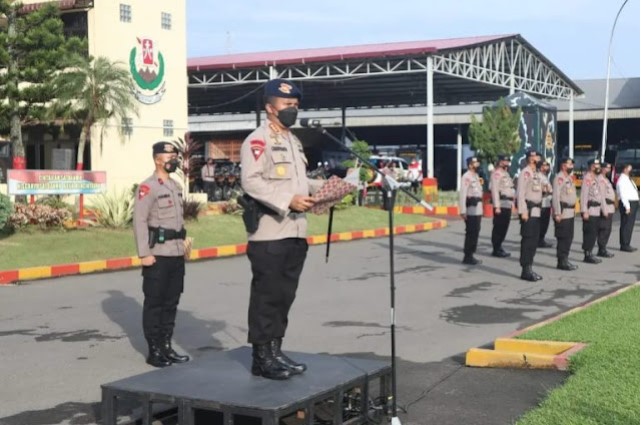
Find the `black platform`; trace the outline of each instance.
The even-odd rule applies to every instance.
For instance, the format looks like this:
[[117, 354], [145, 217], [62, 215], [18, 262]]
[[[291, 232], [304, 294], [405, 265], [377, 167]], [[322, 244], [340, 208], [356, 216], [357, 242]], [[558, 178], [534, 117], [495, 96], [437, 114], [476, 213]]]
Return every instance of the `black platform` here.
[[[305, 410], [305, 423], [313, 425], [315, 405], [329, 399], [334, 401], [333, 424], [358, 423], [365, 421], [368, 409], [370, 383], [377, 379], [380, 383], [379, 395], [386, 401], [389, 394], [390, 367], [386, 362], [334, 356], [287, 352], [291, 357], [308, 365], [308, 371], [285, 381], [274, 381], [251, 375], [251, 350], [248, 346], [229, 351], [209, 354], [190, 362], [161, 369], [102, 385], [103, 425], [115, 425], [117, 421], [117, 399], [137, 399], [142, 405], [142, 424], [151, 425], [153, 404], [158, 403], [171, 405], [177, 408], [179, 425], [195, 425], [195, 409], [221, 412], [224, 425], [236, 424], [235, 417], [241, 415], [260, 419], [263, 425], [277, 425], [280, 419], [298, 411]], [[343, 417], [343, 398], [345, 393], [356, 388], [360, 391], [360, 417], [346, 422]]]

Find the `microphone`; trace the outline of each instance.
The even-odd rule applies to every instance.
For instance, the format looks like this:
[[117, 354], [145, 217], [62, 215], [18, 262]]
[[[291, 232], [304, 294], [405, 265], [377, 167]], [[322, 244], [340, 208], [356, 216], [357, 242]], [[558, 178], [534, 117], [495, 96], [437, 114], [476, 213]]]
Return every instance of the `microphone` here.
[[322, 127], [320, 120], [316, 119], [304, 118], [300, 118], [299, 122], [302, 127], [311, 128], [318, 128]]

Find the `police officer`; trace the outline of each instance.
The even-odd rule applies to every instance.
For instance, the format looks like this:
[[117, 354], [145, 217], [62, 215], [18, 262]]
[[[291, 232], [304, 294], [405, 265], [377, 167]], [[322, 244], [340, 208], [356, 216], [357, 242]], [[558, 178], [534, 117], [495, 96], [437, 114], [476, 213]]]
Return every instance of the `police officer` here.
[[490, 185], [492, 200], [494, 207], [493, 228], [491, 237], [493, 249], [492, 255], [501, 258], [509, 257], [511, 254], [507, 252], [502, 248], [502, 244], [505, 239], [510, 223], [515, 196], [515, 192], [514, 183], [508, 171], [511, 163], [510, 155], [503, 154], [498, 156], [497, 168], [492, 174]]
[[595, 257], [592, 253], [597, 237], [599, 226], [599, 221], [602, 214], [606, 216], [605, 201], [597, 177], [601, 172], [601, 164], [599, 159], [594, 159], [588, 163], [591, 170], [583, 174], [580, 199], [580, 209], [583, 221], [583, 241], [582, 248], [584, 252], [584, 262], [593, 264], [597, 264], [602, 261]]
[[610, 180], [612, 168], [611, 164], [604, 162], [602, 165], [602, 173], [597, 176], [599, 187], [604, 199], [604, 212], [601, 216], [599, 222], [598, 234], [597, 238], [598, 248], [597, 256], [607, 258], [613, 257], [615, 255], [607, 250], [607, 246], [610, 236], [612, 228], [612, 221], [615, 210], [615, 191]]
[[540, 167], [540, 172], [542, 180], [543, 193], [540, 224], [540, 231], [538, 247], [543, 248], [551, 248], [553, 245], [545, 240], [545, 236], [548, 230], [551, 216], [551, 208], [552, 204], [553, 188], [549, 180], [550, 166], [549, 162], [547, 160], [543, 160]]
[[308, 249], [306, 238], [307, 223], [305, 212], [313, 206], [313, 199], [309, 195], [324, 183], [320, 180], [309, 180], [306, 174], [307, 162], [301, 142], [289, 129], [296, 121], [301, 93], [293, 83], [282, 79], [268, 81], [264, 88], [264, 101], [267, 120], [247, 137], [241, 146], [242, 189], [263, 207], [266, 212], [260, 219], [257, 229], [252, 233], [248, 233], [248, 245], [247, 252], [253, 275], [251, 286], [248, 317], [248, 341], [253, 347], [252, 374], [270, 379], [287, 379], [306, 370], [306, 365], [294, 361], [280, 351], [288, 323], [288, 314], [293, 303]]
[[477, 246], [481, 223], [482, 215], [482, 186], [478, 174], [480, 163], [477, 157], [469, 157], [467, 160], [468, 171], [462, 176], [461, 189], [459, 199], [460, 214], [466, 224], [464, 247], [464, 253], [463, 264], [474, 265], [483, 263], [474, 257]]
[[574, 166], [574, 162], [572, 158], [562, 158], [560, 165], [560, 171], [554, 179], [552, 205], [554, 216], [555, 235], [557, 240], [557, 269], [571, 271], [577, 269], [577, 266], [569, 262], [569, 254], [574, 234], [574, 226], [576, 197], [576, 188], [572, 176]]
[[540, 153], [530, 150], [527, 154], [527, 165], [522, 169], [518, 178], [517, 189], [517, 206], [520, 217], [521, 225], [521, 244], [520, 263], [522, 267], [521, 279], [534, 282], [543, 278], [532, 270], [532, 266], [538, 243], [540, 231], [540, 220], [543, 192], [543, 180], [541, 175], [537, 169], [537, 165], [541, 159]]
[[185, 247], [184, 240], [186, 236], [183, 218], [183, 202], [181, 188], [169, 175], [177, 170], [178, 163], [178, 149], [170, 142], [159, 142], [152, 145], [155, 172], [139, 185], [135, 200], [133, 222], [137, 252], [142, 264], [144, 302], [142, 319], [144, 335], [149, 347], [148, 364], [157, 367], [169, 366], [173, 363], [182, 363], [189, 360], [189, 356], [177, 354], [171, 344], [177, 309], [183, 288], [185, 269]]

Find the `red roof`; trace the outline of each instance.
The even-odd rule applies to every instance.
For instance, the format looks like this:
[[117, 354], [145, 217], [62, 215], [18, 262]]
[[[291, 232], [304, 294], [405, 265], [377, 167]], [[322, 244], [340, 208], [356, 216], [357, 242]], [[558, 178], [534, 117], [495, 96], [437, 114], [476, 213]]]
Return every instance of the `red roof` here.
[[83, 2], [75, 0], [55, 0], [51, 1], [46, 1], [24, 5], [19, 11], [21, 14], [33, 12], [41, 8], [45, 5], [49, 3], [55, 3], [60, 10], [86, 7], [88, 2], [83, 0]]
[[288, 50], [265, 52], [234, 54], [192, 58], [188, 59], [188, 71], [194, 71], [216, 69], [225, 69], [277, 65], [333, 61], [363, 58], [378, 58], [388, 56], [416, 55], [436, 52], [442, 50], [467, 47], [513, 36], [517, 34], [444, 39], [425, 41], [399, 42], [337, 47]]

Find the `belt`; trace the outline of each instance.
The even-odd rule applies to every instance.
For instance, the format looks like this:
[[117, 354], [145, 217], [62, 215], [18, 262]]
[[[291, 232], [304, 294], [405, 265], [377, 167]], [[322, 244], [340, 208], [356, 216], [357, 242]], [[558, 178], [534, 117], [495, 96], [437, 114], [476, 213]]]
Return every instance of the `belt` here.
[[469, 197], [467, 198], [466, 199], [466, 206], [473, 206], [482, 201], [482, 198], [478, 197]]
[[184, 240], [187, 233], [185, 227], [178, 231], [173, 229], [167, 229], [160, 227], [148, 227], [149, 231], [151, 242], [161, 244], [167, 241], [179, 239]]
[[500, 195], [500, 200], [508, 200], [513, 201], [514, 199], [514, 197], [509, 197], [505, 195]]
[[588, 201], [587, 204], [588, 207], [597, 207], [601, 206], [601, 203], [596, 201]]
[[607, 205], [614, 205], [614, 200], [608, 199], [605, 200], [605, 201]]
[[564, 202], [560, 202], [562, 209], [573, 209], [575, 208], [574, 205]]
[[541, 202], [537, 203], [532, 201], [527, 201], [526, 199], [526, 205], [528, 209], [539, 208], [543, 207]]

